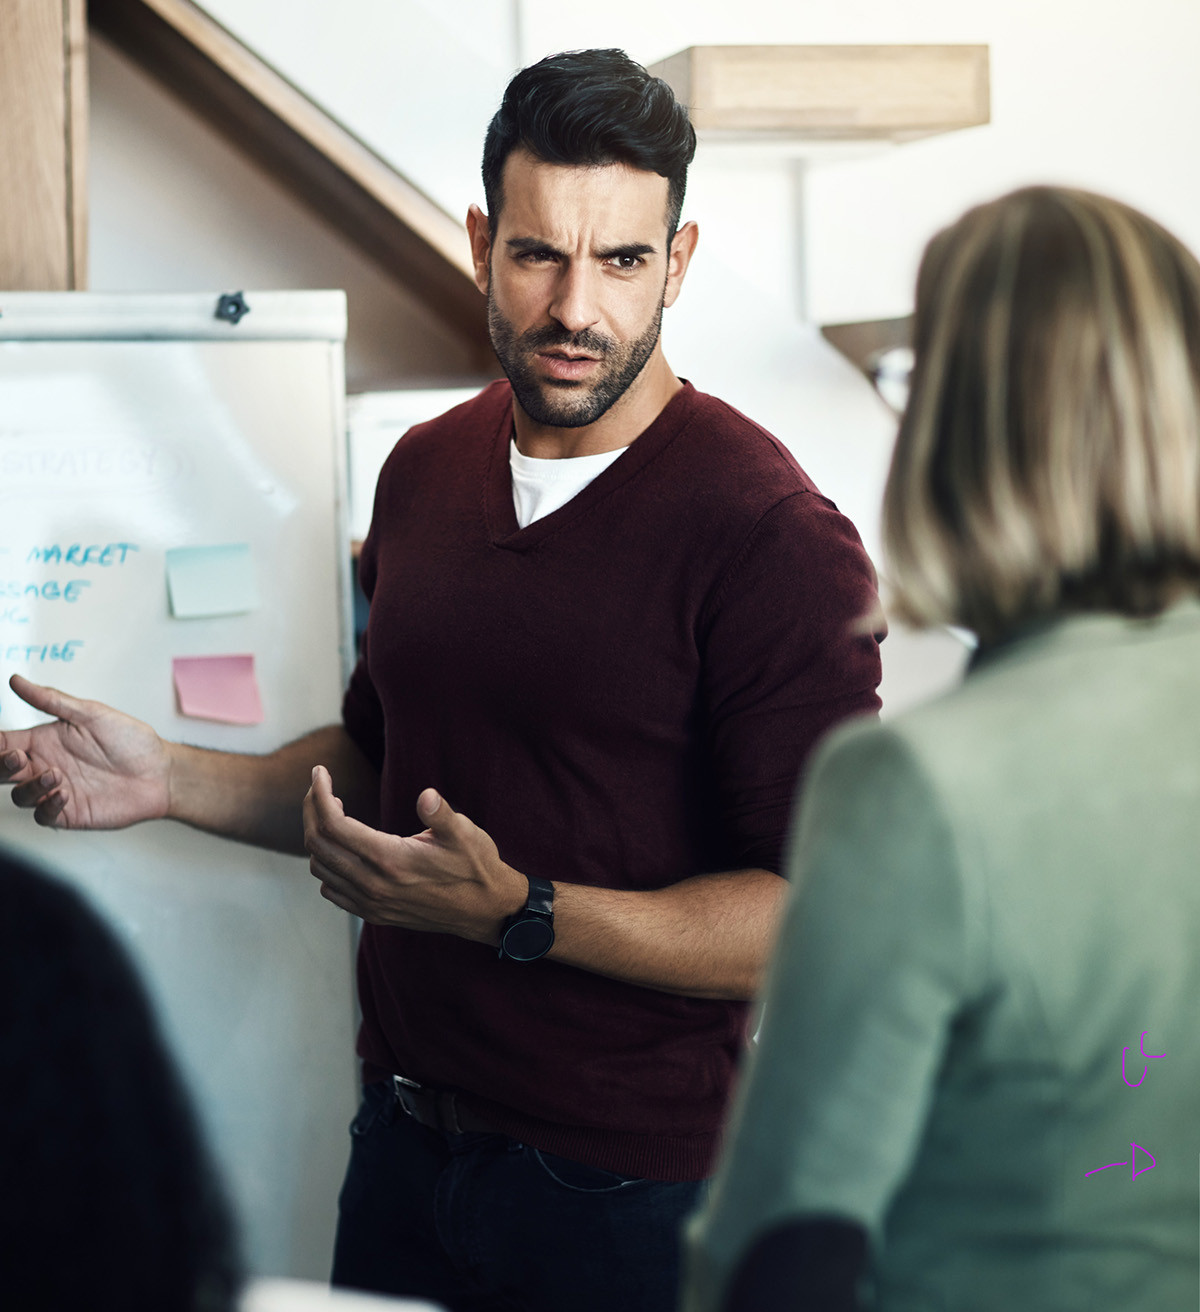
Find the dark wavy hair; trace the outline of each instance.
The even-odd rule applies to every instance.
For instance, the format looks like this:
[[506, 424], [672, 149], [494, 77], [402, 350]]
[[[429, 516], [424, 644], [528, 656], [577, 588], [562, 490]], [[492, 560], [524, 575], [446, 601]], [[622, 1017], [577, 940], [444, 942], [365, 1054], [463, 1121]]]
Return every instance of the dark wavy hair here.
[[668, 245], [677, 228], [685, 194], [687, 171], [697, 143], [686, 107], [679, 103], [667, 83], [649, 73], [619, 49], [593, 49], [552, 55], [518, 72], [508, 84], [500, 107], [490, 123], [485, 140], [482, 171], [489, 220], [494, 227], [503, 206], [502, 175], [505, 162], [514, 149], [523, 148], [542, 162], [565, 165], [604, 165], [618, 163], [661, 175], [668, 180]]
[[230, 1213], [141, 984], [126, 954], [99, 918], [72, 889], [0, 854], [0, 1300], [16, 1312], [61, 1312], [72, 1307], [95, 1312], [231, 1312], [243, 1276]]

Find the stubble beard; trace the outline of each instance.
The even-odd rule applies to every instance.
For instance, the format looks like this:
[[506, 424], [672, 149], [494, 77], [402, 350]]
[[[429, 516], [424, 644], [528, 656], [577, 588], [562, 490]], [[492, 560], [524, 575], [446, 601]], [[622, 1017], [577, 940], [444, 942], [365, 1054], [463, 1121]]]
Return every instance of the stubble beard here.
[[[575, 334], [553, 324], [519, 334], [499, 310], [490, 286], [487, 300], [489, 332], [493, 348], [523, 411], [537, 424], [559, 428], [576, 428], [593, 424], [617, 403], [641, 373], [654, 350], [661, 332], [662, 303], [644, 332], [631, 341], [621, 344], [604, 334], [587, 329]], [[556, 349], [571, 349], [596, 356], [602, 363], [600, 377], [589, 383], [539, 378], [534, 372], [532, 357], [536, 352]]]

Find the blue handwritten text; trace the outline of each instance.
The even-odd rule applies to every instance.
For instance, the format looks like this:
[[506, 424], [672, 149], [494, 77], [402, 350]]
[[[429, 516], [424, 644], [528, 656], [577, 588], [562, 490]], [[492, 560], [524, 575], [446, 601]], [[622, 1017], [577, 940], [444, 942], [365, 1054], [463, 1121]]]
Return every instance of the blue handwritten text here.
[[128, 554], [140, 550], [136, 544], [124, 542], [115, 542], [104, 545], [96, 544], [85, 546], [79, 542], [64, 547], [57, 543], [42, 547], [31, 547], [26, 557], [26, 563], [69, 564], [80, 566], [94, 565], [106, 568], [126, 563]]

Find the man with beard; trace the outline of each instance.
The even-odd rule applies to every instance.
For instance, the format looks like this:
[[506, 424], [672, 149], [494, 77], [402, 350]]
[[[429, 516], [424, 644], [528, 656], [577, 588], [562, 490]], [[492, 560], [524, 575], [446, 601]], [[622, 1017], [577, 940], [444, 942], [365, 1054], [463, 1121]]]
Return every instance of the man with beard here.
[[[15, 799], [44, 824], [110, 826], [161, 815], [281, 849], [306, 847], [324, 897], [365, 920], [359, 958], [364, 1096], [341, 1200], [334, 1282], [435, 1299], [453, 1308], [666, 1310], [674, 1305], [679, 1224], [702, 1190], [781, 896], [780, 853], [796, 776], [814, 741], [836, 720], [877, 709], [878, 646], [860, 622], [875, 606], [873, 572], [853, 529], [767, 432], [671, 373], [658, 336], [662, 311], [677, 298], [698, 234], [678, 220], [695, 134], [668, 87], [618, 51], [589, 51], [549, 58], [515, 76], [488, 133], [483, 164], [487, 214], [472, 206], [467, 223], [495, 349], [509, 380], [405, 436], [384, 466], [360, 570], [372, 613], [339, 723], [258, 759], [178, 747], [116, 712], [16, 680], [16, 691], [60, 722], [0, 742]], [[301, 827], [294, 801], [310, 783]]]

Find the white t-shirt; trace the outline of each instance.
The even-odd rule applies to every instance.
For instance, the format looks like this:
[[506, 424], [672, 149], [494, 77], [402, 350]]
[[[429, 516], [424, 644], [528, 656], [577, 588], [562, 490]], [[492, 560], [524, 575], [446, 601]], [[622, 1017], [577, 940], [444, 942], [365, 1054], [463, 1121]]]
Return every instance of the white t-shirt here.
[[626, 448], [580, 457], [549, 459], [530, 457], [520, 453], [514, 440], [510, 440], [510, 462], [515, 510], [519, 527], [523, 528], [563, 506], [620, 456]]

